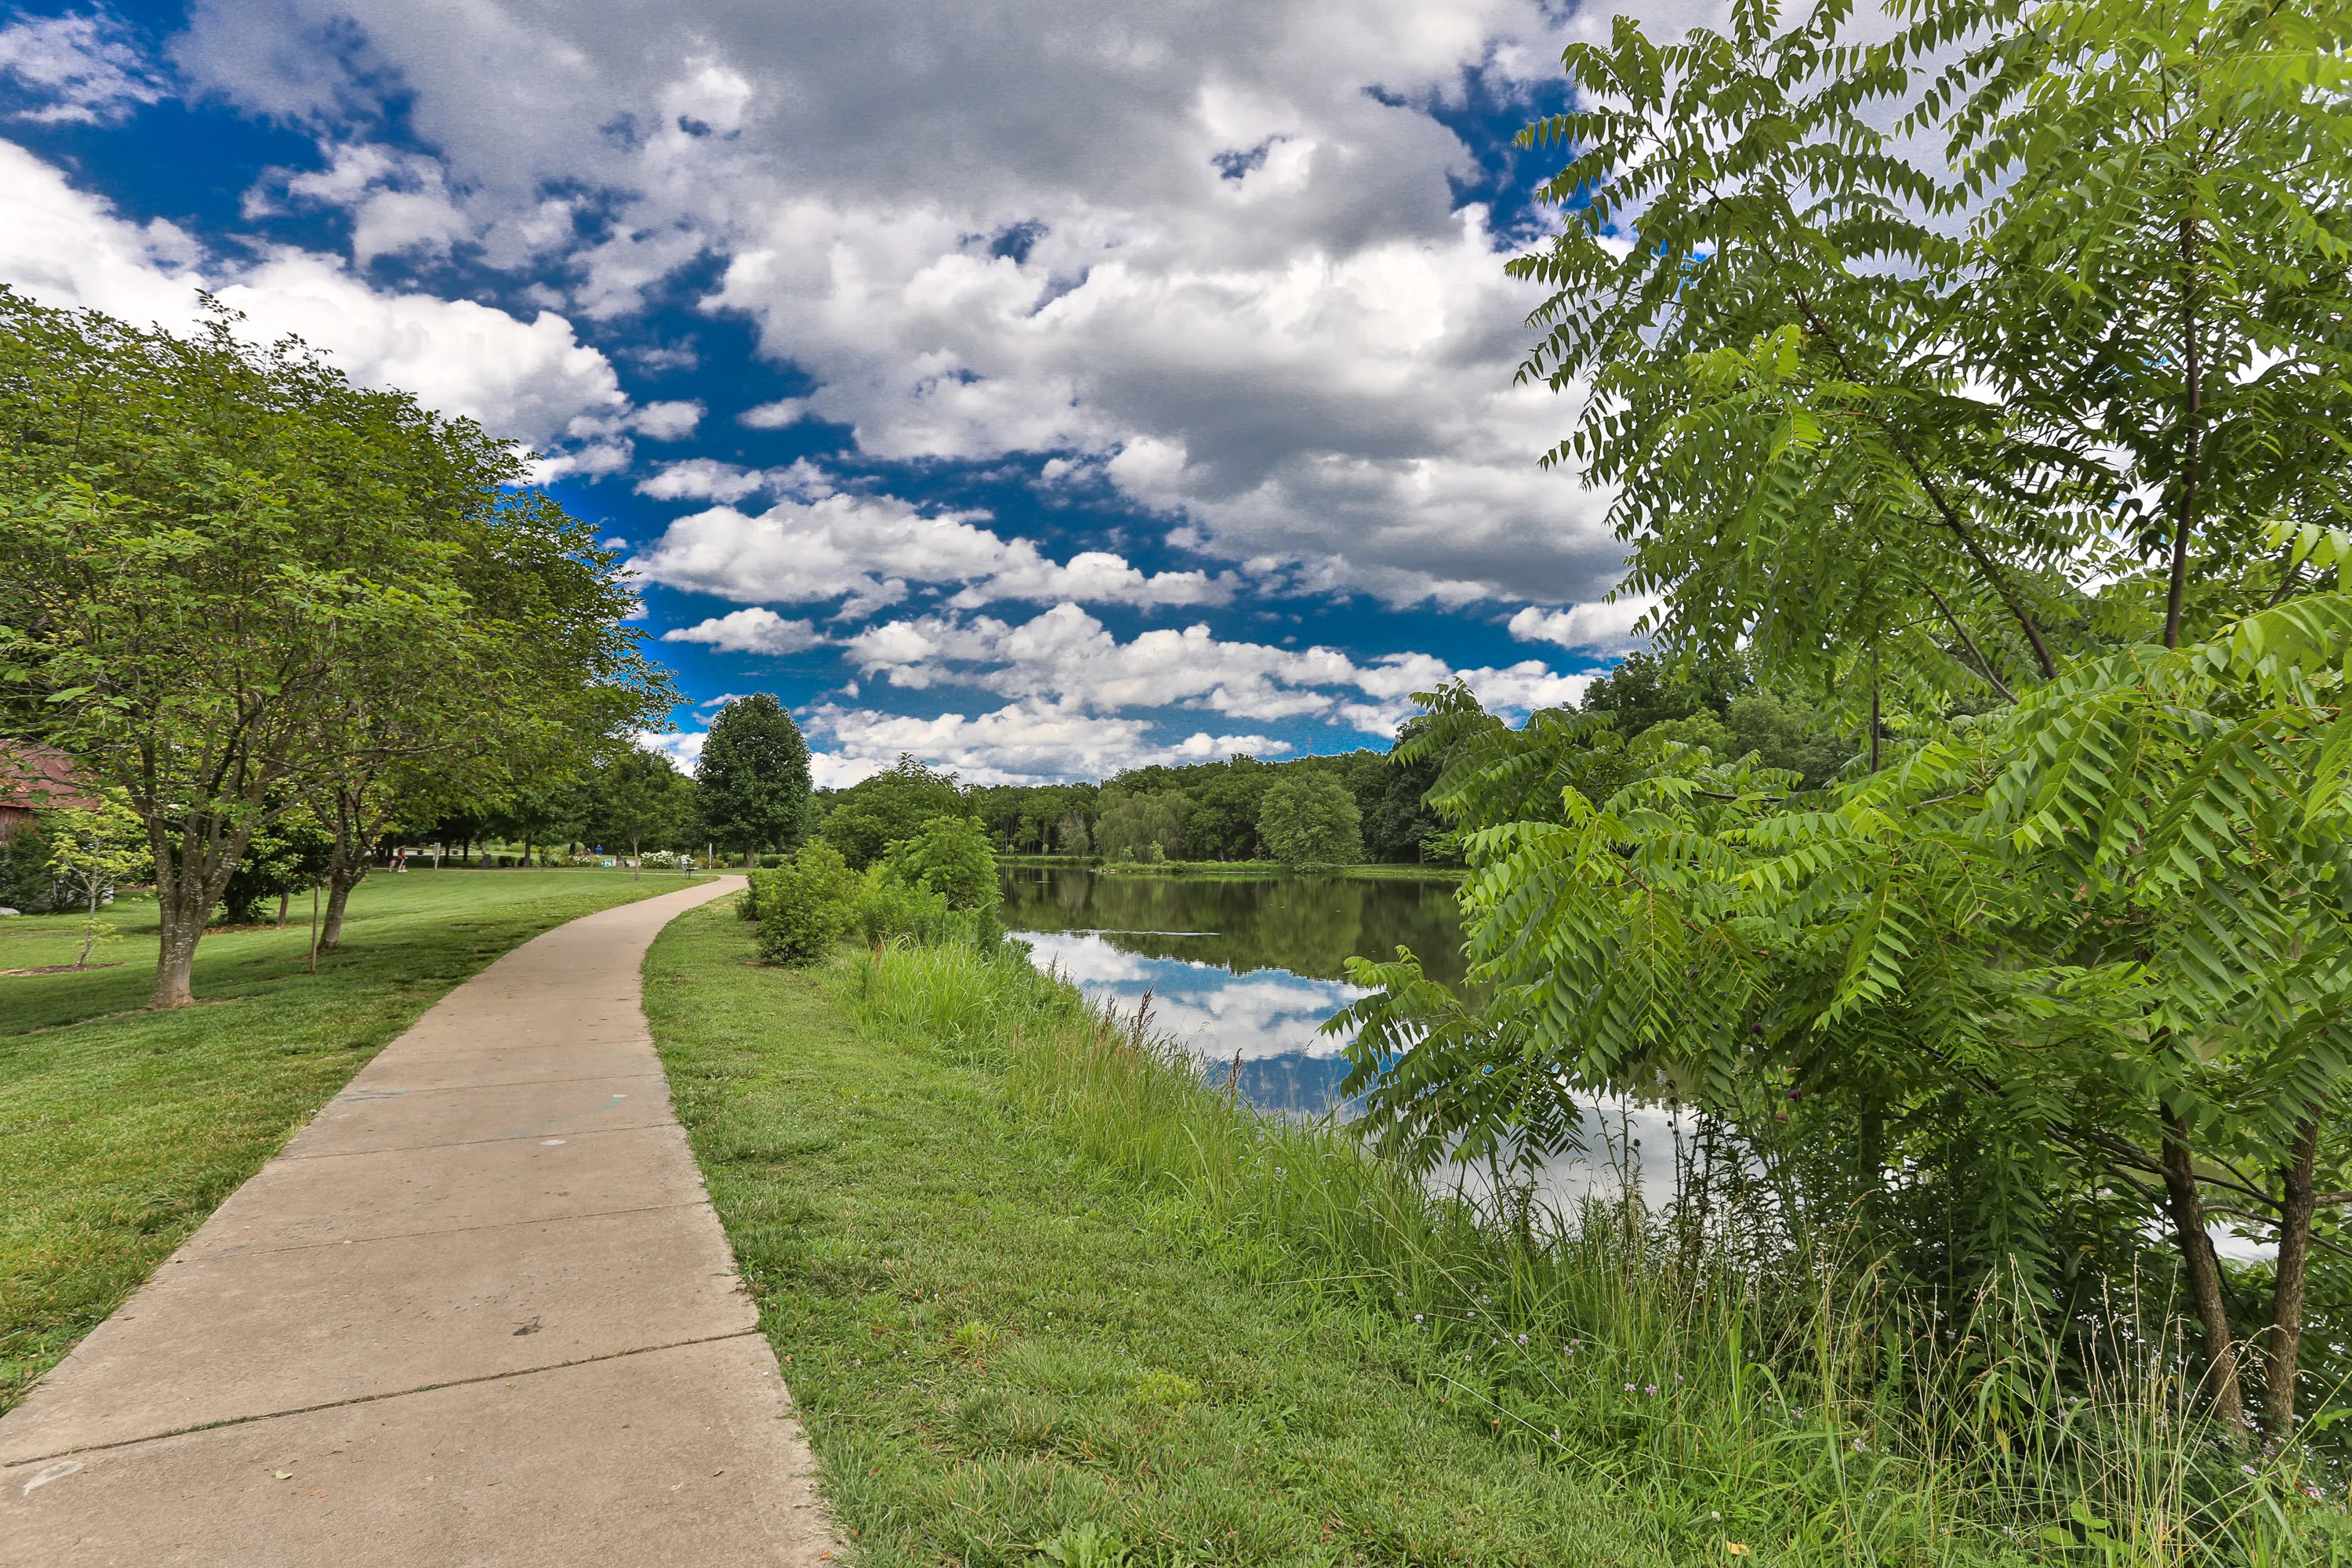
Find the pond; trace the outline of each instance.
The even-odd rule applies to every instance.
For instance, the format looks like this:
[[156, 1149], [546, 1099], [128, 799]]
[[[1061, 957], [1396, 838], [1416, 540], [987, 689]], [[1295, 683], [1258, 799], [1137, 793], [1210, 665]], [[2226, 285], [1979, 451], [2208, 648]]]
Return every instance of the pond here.
[[[1414, 951], [1432, 977], [1452, 984], [1464, 979], [1463, 929], [1452, 879], [1357, 879], [1306, 875], [1232, 879], [1102, 873], [1082, 868], [1014, 867], [1004, 871], [1006, 929], [1032, 944], [1034, 963], [1056, 969], [1089, 996], [1131, 1014], [1149, 993], [1154, 1026], [1196, 1057], [1216, 1084], [1234, 1081], [1242, 1098], [1263, 1109], [1306, 1119], [1352, 1113], [1339, 1087], [1349, 1072], [1345, 1037], [1320, 1033], [1325, 1019], [1366, 993], [1345, 979], [1348, 956], [1391, 957], [1400, 944]], [[1612, 1185], [1622, 1154], [1633, 1153], [1649, 1193], [1672, 1191], [1675, 1120], [1664, 1109], [1611, 1100], [1587, 1110], [1588, 1155], [1554, 1163], [1542, 1184], [1556, 1198]]]

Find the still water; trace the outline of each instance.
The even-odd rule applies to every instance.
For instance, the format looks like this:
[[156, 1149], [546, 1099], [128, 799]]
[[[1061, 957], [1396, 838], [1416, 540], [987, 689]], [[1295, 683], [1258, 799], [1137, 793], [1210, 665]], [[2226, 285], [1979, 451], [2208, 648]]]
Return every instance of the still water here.
[[[1320, 1033], [1325, 1019], [1365, 993], [1344, 977], [1348, 956], [1390, 958], [1401, 944], [1414, 951], [1429, 975], [1452, 985], [1464, 978], [1463, 929], [1450, 879], [1362, 880], [1309, 875], [1233, 880], [1104, 874], [1079, 868], [1007, 868], [1003, 920], [1008, 930], [1032, 944], [1034, 963], [1055, 967], [1089, 996], [1131, 1014], [1149, 992], [1154, 1026], [1193, 1055], [1220, 1086], [1234, 1073], [1240, 1096], [1262, 1109], [1308, 1118], [1351, 1112], [1339, 1087], [1349, 1072], [1344, 1037]], [[1587, 1110], [1587, 1155], [1556, 1162], [1542, 1183], [1557, 1197], [1613, 1185], [1630, 1154], [1646, 1191], [1659, 1194], [1672, 1189], [1675, 1119], [1662, 1108], [1611, 1102]]]

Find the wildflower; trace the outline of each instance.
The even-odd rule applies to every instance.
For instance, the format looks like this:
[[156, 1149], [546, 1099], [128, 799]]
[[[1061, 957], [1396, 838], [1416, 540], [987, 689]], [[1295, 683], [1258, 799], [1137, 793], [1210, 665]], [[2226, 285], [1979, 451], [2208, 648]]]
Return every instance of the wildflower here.
[[1528, 1342], [1528, 1336], [1525, 1333], [1521, 1333], [1517, 1336], [1517, 1342], [1522, 1345], [1526, 1345]]
[[1644, 1389], [1645, 1394], [1651, 1396], [1655, 1396], [1659, 1391], [1658, 1386], [1654, 1384], [1647, 1384]]
[[1558, 1444], [1561, 1439], [1561, 1434], [1558, 1429], [1554, 1429], [1551, 1434], [1551, 1440]]
[[1710, 1510], [1710, 1521], [1719, 1521], [1721, 1518], [1720, 1512], [1717, 1510]]
[[1419, 1323], [1423, 1321], [1423, 1314], [1416, 1313], [1413, 1316], [1413, 1321]]
[[1635, 1385], [1630, 1383], [1623, 1384], [1623, 1392], [1632, 1393], [1635, 1391]]
[[1676, 1373], [1675, 1376], [1675, 1383], [1681, 1384], [1685, 1382], [1684, 1374]]

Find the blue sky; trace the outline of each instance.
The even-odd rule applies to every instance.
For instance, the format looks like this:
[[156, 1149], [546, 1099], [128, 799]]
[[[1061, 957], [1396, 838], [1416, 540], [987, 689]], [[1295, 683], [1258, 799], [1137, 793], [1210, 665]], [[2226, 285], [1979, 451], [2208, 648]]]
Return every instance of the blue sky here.
[[908, 751], [978, 782], [1097, 776], [1140, 763], [1381, 745], [1419, 689], [1458, 673], [1503, 711], [1564, 701], [1622, 651], [1638, 607], [1601, 604], [1621, 568], [1601, 495], [1535, 461], [1574, 416], [1573, 399], [1513, 384], [1532, 295], [1501, 271], [1545, 226], [1526, 194], [1549, 168], [1508, 145], [1519, 124], [1563, 103], [1559, 49], [1607, 17], [1537, 0], [1196, 0], [1144, 5], [782, 0], [198, 0], [193, 5], [0, 8], [0, 279], [47, 301], [184, 322], [204, 287], [246, 312], [257, 335], [299, 331], [364, 382], [400, 385], [541, 451], [544, 483], [625, 545], [643, 591], [646, 630], [689, 697], [658, 742], [690, 762], [713, 704], [730, 693], [773, 690], [803, 719], [825, 783], [846, 783]]

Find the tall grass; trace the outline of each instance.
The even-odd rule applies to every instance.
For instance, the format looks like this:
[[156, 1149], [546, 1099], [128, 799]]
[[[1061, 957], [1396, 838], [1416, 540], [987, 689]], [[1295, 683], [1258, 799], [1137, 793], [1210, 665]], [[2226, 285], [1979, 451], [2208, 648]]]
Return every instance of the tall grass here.
[[1438, 1193], [1371, 1155], [1340, 1126], [1274, 1118], [1235, 1100], [1151, 1029], [1147, 1009], [1118, 1016], [1030, 966], [1016, 948], [890, 946], [860, 958], [854, 1010], [869, 1031], [1001, 1065], [1012, 1101], [1086, 1159], [1161, 1194], [1201, 1244], [1265, 1281], [1308, 1288], [1363, 1317], [1370, 1339], [1392, 1341], [1423, 1385], [1537, 1463], [1584, 1466], [1615, 1482], [1689, 1560], [1878, 1563], [2278, 1564], [2352, 1561], [2352, 1525], [2324, 1500], [2301, 1454], [2260, 1456], [2213, 1429], [2196, 1405], [2170, 1313], [2139, 1301], [2117, 1302], [2059, 1343], [2018, 1291], [1956, 1303], [1916, 1300], [1832, 1237], [1791, 1233], [1774, 1210], [1714, 1204], [1700, 1216], [1654, 1214], [1635, 1196], [1545, 1210], [1522, 1191], [1484, 1206]]

